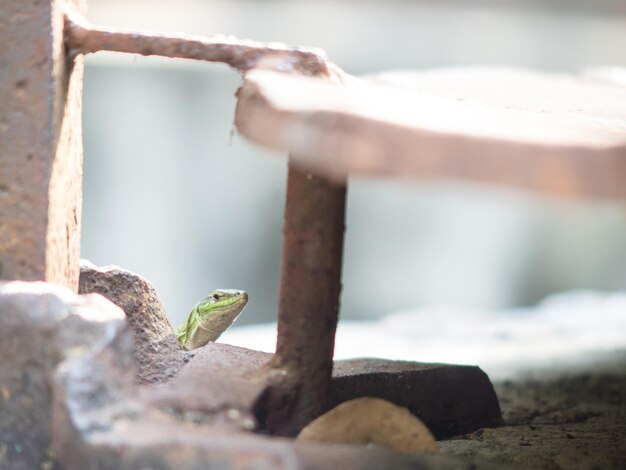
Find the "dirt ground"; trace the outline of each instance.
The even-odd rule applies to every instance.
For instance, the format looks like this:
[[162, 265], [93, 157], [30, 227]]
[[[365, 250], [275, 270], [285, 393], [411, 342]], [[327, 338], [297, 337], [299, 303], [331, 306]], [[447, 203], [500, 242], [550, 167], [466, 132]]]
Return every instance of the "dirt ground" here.
[[490, 464], [507, 468], [574, 469], [626, 469], [626, 352], [622, 351], [581, 367], [571, 367], [566, 370], [549, 370], [519, 379], [494, 384], [502, 409], [505, 425], [495, 429], [482, 429], [471, 434], [440, 442], [443, 453], [457, 456], [475, 463], [478, 468]]

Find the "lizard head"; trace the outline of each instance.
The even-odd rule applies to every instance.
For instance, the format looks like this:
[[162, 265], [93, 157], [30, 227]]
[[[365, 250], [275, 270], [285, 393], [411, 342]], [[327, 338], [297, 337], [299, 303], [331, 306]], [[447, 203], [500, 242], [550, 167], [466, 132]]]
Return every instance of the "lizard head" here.
[[182, 348], [188, 350], [196, 349], [205, 345], [210, 341], [215, 341], [225, 330], [229, 328], [246, 306], [248, 299], [248, 295], [245, 291], [229, 289], [218, 289], [198, 302], [191, 311], [186, 322], [181, 325], [176, 331], [176, 336]]
[[232, 324], [243, 310], [248, 301], [248, 293], [242, 290], [228, 289], [216, 289], [209, 295], [205, 297], [196, 305], [197, 313], [202, 321], [210, 316], [215, 318], [219, 317], [223, 321]]

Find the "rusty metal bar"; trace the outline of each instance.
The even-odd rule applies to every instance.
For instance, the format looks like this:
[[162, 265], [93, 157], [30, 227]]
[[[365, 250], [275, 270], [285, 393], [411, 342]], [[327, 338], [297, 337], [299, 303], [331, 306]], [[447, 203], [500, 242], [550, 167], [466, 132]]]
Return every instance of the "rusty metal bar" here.
[[279, 307], [277, 349], [273, 365], [279, 370], [284, 371], [283, 380], [279, 378], [272, 392], [275, 396], [268, 412], [268, 426], [272, 432], [287, 435], [295, 434], [305, 425], [322, 412], [327, 403], [332, 370], [335, 333], [338, 319], [344, 231], [344, 221], [346, 190], [345, 184], [335, 184], [307, 173], [290, 164], [288, 176]]
[[278, 43], [265, 43], [239, 39], [231, 36], [216, 35], [211, 37], [146, 33], [137, 31], [128, 31], [94, 26], [88, 23], [85, 18], [71, 11], [67, 11], [65, 22], [66, 43], [72, 55], [92, 53], [99, 51], [109, 51], [138, 54], [148, 56], [158, 56], [224, 63], [242, 72], [259, 67], [288, 72], [295, 72], [306, 75], [329, 76], [331, 67], [322, 49], [293, 47]]

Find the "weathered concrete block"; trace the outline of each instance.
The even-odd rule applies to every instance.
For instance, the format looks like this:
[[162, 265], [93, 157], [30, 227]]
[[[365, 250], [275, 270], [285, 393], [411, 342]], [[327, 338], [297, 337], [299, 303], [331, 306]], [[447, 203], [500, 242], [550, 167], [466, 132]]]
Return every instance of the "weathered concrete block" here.
[[153, 285], [141, 276], [115, 266], [98, 267], [87, 261], [81, 259], [79, 290], [79, 294], [99, 293], [124, 310], [135, 335], [135, 356], [139, 366], [138, 377], [141, 382], [157, 383], [162, 382], [175, 375], [185, 363], [188, 354], [180, 348], [171, 324]]
[[50, 379], [58, 362], [67, 357], [82, 353], [92, 347], [101, 347], [110, 338], [122, 334], [127, 327], [121, 310], [98, 296], [78, 297], [65, 288], [45, 283], [8, 282], [0, 284], [0, 467], [14, 470], [40, 468], [52, 465], [49, 452], [51, 433], [51, 410], [52, 396]]
[[[213, 344], [201, 349], [186, 368], [167, 384], [152, 384], [138, 385], [125, 371], [124, 358], [130, 356], [122, 342], [111, 342], [96, 354], [88, 354], [62, 363], [54, 380], [54, 452], [67, 470], [90, 468], [124, 470], [143, 468], [188, 470], [205, 468], [286, 470], [340, 468], [368, 469], [393, 468], [456, 469], [473, 468], [449, 456], [440, 455], [436, 458], [388, 452], [382, 449], [353, 446], [295, 442], [289, 439], [253, 434], [219, 419], [229, 415], [238, 402], [251, 404], [259, 398], [255, 391], [262, 390], [264, 382], [257, 372], [263, 370], [272, 355], [221, 344]], [[170, 399], [170, 406], [178, 408], [179, 413], [171, 413], [164, 408], [163, 398]], [[169, 396], [162, 394], [163, 390], [170, 390]], [[198, 408], [204, 399], [204, 409]], [[204, 414], [205, 419], [196, 419]]]
[[0, 0], [0, 122], [0, 279], [17, 280], [45, 280], [77, 289], [80, 242], [80, 223], [82, 196], [82, 139], [81, 116], [83, 63], [80, 58], [71, 66], [64, 53], [62, 4], [68, 4], [79, 11], [83, 10], [87, 0], [62, 1], [58, 0]]
[[465, 433], [484, 427], [494, 426], [502, 423], [500, 408], [496, 394], [487, 375], [479, 367], [441, 364], [432, 364], [376, 359], [356, 359], [335, 362], [331, 390], [329, 409], [345, 401], [365, 396], [382, 398], [407, 408], [424, 422], [438, 439]]

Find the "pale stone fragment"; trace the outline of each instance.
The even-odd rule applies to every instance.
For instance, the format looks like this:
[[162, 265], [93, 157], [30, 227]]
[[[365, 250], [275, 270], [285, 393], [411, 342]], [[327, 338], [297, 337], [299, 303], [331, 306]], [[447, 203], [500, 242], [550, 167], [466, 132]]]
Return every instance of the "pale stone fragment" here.
[[406, 409], [385, 400], [369, 397], [362, 397], [341, 404], [316, 419], [303, 429], [299, 435], [297, 440], [306, 441], [329, 442], [348, 444], [377, 444], [399, 452], [418, 453], [435, 453], [439, 451], [437, 443], [429, 430], [424, 423]]

